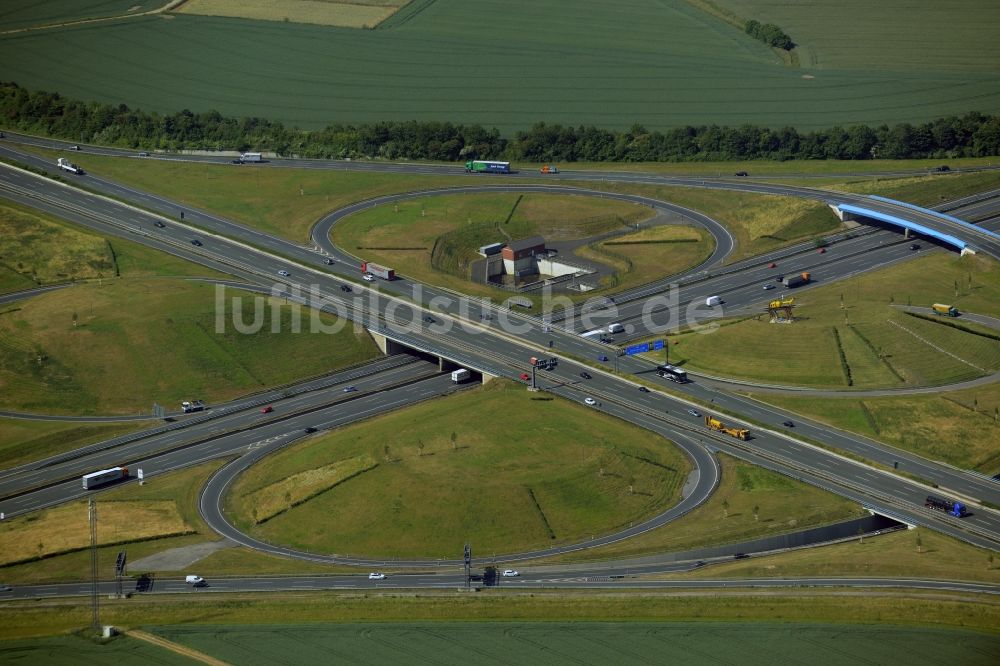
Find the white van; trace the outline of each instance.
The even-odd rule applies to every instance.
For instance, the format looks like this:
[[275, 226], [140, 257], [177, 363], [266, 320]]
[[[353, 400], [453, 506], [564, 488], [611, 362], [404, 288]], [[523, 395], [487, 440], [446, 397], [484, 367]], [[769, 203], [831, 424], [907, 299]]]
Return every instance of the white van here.
[[186, 575], [185, 582], [195, 587], [201, 587], [207, 585], [205, 581], [201, 576], [195, 575]]
[[706, 300], [706, 306], [713, 307], [721, 304], [722, 300], [719, 296], [715, 295], [709, 296]]
[[625, 331], [624, 326], [620, 323], [613, 323], [608, 325], [607, 329], [608, 333], [614, 334], [617, 333], [621, 333]]

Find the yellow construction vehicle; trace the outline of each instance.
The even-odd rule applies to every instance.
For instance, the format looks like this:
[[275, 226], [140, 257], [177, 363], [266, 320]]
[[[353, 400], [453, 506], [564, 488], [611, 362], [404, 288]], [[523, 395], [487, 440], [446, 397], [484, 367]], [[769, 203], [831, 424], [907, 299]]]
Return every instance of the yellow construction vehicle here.
[[724, 423], [710, 416], [705, 416], [705, 425], [711, 429], [725, 433], [731, 436], [744, 441], [749, 438], [749, 429], [733, 428], [727, 427]]

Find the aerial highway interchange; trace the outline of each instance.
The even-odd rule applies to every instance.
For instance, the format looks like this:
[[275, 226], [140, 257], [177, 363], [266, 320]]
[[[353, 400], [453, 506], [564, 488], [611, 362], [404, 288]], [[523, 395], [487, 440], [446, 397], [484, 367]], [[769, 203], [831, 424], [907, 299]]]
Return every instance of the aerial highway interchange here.
[[[718, 471], [711, 452], [722, 451], [825, 488], [906, 523], [925, 526], [992, 550], [1000, 550], [1000, 514], [980, 504], [1000, 505], [1000, 485], [996, 480], [954, 468], [734, 395], [725, 383], [703, 379], [679, 386], [660, 380], [651, 361], [613, 355], [610, 345], [578, 335], [590, 325], [621, 321], [628, 325], [614, 345], [675, 330], [690, 323], [684, 316], [643, 329], [643, 312], [656, 312], [670, 283], [679, 284], [679, 305], [698, 304], [711, 294], [724, 294], [727, 313], [755, 311], [767, 297], [760, 285], [774, 278], [776, 261], [781, 272], [811, 271], [820, 285], [907, 259], [914, 253], [898, 231], [864, 229], [834, 238], [828, 252], [819, 255], [811, 245], [794, 246], [724, 267], [720, 263], [732, 249], [732, 240], [722, 226], [698, 213], [657, 200], [585, 189], [587, 181], [635, 182], [721, 188], [860, 203], [961, 236], [978, 251], [1000, 258], [1000, 243], [995, 236], [1000, 199], [993, 192], [948, 204], [950, 214], [986, 220], [976, 232], [912, 208], [819, 190], [728, 179], [708, 180], [621, 173], [565, 172], [558, 176], [575, 184], [540, 185], [466, 176], [453, 167], [280, 160], [253, 168], [311, 168], [372, 169], [404, 173], [455, 173], [457, 191], [545, 191], [620, 198], [679, 213], [710, 230], [718, 242], [713, 256], [692, 271], [617, 296], [611, 311], [571, 312], [544, 319], [401, 277], [376, 289], [358, 281], [357, 259], [329, 242], [329, 230], [343, 215], [408, 194], [347, 207], [322, 218], [313, 231], [313, 247], [304, 247], [188, 207], [179, 222], [179, 204], [89, 174], [85, 178], [86, 192], [7, 166], [0, 169], [0, 191], [6, 197], [109, 235], [126, 237], [222, 271], [262, 290], [273, 289], [277, 270], [290, 269], [281, 294], [349, 318], [395, 343], [482, 373], [515, 379], [528, 369], [531, 355], [557, 356], [561, 363], [552, 371], [538, 374], [538, 388], [577, 401], [595, 397], [598, 409], [651, 430], [677, 443], [695, 461], [697, 472], [681, 504], [633, 529], [636, 533], [663, 523], [703, 502], [715, 487]], [[139, 465], [152, 475], [245, 451], [245, 455], [222, 469], [206, 486], [201, 499], [202, 515], [221, 535], [252, 547], [313, 561], [317, 555], [269, 546], [238, 533], [219, 508], [226, 484], [246, 466], [300, 437], [307, 426], [326, 429], [455, 389], [434, 364], [397, 353], [367, 369], [335, 374], [323, 388], [354, 384], [360, 391], [343, 395], [306, 389], [292, 398], [278, 401], [279, 414], [247, 417], [268, 395], [204, 417], [180, 419], [175, 427], [118, 447], [78, 451], [57, 461], [43, 461], [0, 473], [0, 509], [10, 516], [80, 497], [79, 474], [113, 464]], [[973, 504], [971, 516], [961, 520], [923, 508], [927, 487], [885, 470], [892, 467], [929, 481]], [[743, 443], [712, 433], [690, 411], [708, 407], [753, 429], [754, 439]], [[538, 574], [517, 581], [517, 585], [540, 584], [607, 583], [598, 579], [621, 571], [596, 564], [588, 570]], [[50, 164], [5, 142], [0, 143], [0, 154], [13, 162], [51, 171]], [[454, 586], [448, 574], [398, 579], [392, 585]], [[581, 546], [539, 552], [503, 554], [507, 561], [540, 557]], [[377, 560], [326, 557], [322, 561], [373, 567]], [[14, 140], [58, 149], [64, 143], [14, 136]], [[135, 153], [94, 147], [93, 152], [132, 160]], [[410, 561], [397, 566], [440, 568], [441, 562]], [[843, 451], [879, 465], [875, 468], [827, 449]], [[951, 251], [922, 240], [923, 251]], [[639, 392], [639, 383], [671, 391]], [[794, 418], [797, 427], [791, 433], [781, 423]], [[594, 375], [581, 382], [584, 368]], [[204, 245], [191, 246], [194, 236]]]

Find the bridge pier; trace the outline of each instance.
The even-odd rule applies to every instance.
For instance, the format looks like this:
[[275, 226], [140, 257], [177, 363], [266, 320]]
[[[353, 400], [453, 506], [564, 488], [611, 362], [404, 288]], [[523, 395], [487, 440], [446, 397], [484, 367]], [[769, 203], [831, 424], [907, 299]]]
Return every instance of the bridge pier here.
[[387, 356], [405, 351], [406, 347], [395, 341], [375, 331], [368, 329], [369, 333], [381, 351]]

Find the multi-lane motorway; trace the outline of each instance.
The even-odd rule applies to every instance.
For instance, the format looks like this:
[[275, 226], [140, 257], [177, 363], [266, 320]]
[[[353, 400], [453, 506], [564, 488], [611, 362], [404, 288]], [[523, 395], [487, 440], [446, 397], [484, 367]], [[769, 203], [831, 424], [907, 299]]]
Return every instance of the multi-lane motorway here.
[[[708, 479], [703, 451], [722, 450], [801, 478], [918, 524], [927, 525], [979, 545], [997, 549], [1000, 542], [1000, 515], [977, 507], [974, 515], [962, 522], [922, 508], [925, 487], [792, 438], [779, 424], [792, 416], [699, 383], [687, 385], [677, 398], [661, 392], [639, 393], [636, 385], [610, 373], [589, 368], [594, 378], [582, 381], [579, 373], [586, 367], [571, 359], [594, 359], [606, 348], [577, 334], [579, 326], [557, 326], [483, 302], [459, 299], [457, 294], [401, 280], [387, 285], [396, 296], [354, 284], [350, 293], [339, 290], [342, 284], [357, 277], [357, 263], [327, 244], [325, 231], [317, 234], [316, 243], [338, 262], [327, 267], [316, 252], [199, 211], [187, 210], [184, 224], [174, 219], [179, 208], [175, 203], [89, 175], [84, 177], [88, 187], [132, 203], [131, 207], [5, 167], [0, 170], [0, 193], [106, 233], [121, 235], [232, 273], [254, 284], [269, 285], [278, 270], [291, 270], [284, 282], [322, 298], [324, 306], [415, 347], [486, 372], [511, 377], [526, 369], [528, 356], [555, 353], [564, 359], [553, 373], [544, 373], [540, 387], [578, 401], [590, 396], [600, 403], [597, 408], [664, 434], [685, 447]], [[769, 269], [761, 259], [711, 275], [687, 276], [691, 281], [681, 301], [696, 302], [707, 294], [722, 294], [733, 309], [760, 304], [762, 282], [773, 278], [774, 270], [811, 270], [823, 283], [907, 257], [913, 252], [885, 231], [835, 243], [824, 255], [809, 251], [782, 255], [778, 269]], [[1000, 505], [1000, 491], [995, 481], [940, 465], [859, 437], [805, 422], [794, 434], [910, 472], [961, 496]], [[755, 438], [746, 444], [714, 436], [690, 413], [692, 401], [751, 419]], [[206, 452], [198, 445], [179, 448], [163, 469], [191, 464], [209, 454], [216, 457], [254, 450], [247, 432], [227, 435], [218, 451]], [[20, 487], [23, 494], [0, 503], [0, 510], [15, 499], [38, 507], [73, 496], [60, 483], [32, 492], [30, 486], [56, 476], [41, 474]], [[315, 421], [322, 411], [315, 411], [299, 421], [286, 420], [250, 432], [254, 441], [276, 446]], [[366, 409], [391, 405], [398, 390], [401, 402], [415, 398], [412, 387], [428, 385], [431, 392], [442, 392], [445, 382], [440, 377], [373, 394]], [[658, 293], [632, 299], [610, 317], [633, 324]], [[652, 385], [659, 383], [649, 363], [622, 358], [618, 371], [636, 374]], [[207, 487], [201, 503], [207, 517], [218, 504], [224, 484], [216, 491]], [[52, 166], [3, 145], [0, 154], [44, 168]], [[721, 183], [723, 187], [745, 189], [756, 185], [748, 183]], [[223, 534], [228, 529], [221, 512], [214, 524]], [[702, 482], [690, 501], [699, 501], [707, 481]], [[723, 239], [714, 258], [719, 259], [728, 252]], [[635, 326], [628, 335], [632, 337], [650, 332]], [[793, 196], [808, 196], [801, 188], [791, 188]], [[204, 242], [199, 248], [189, 243], [195, 236]], [[15, 484], [19, 473], [0, 480]], [[635, 175], [614, 174], [631, 183]], [[652, 177], [658, 183], [679, 180]], [[167, 221], [146, 209], [170, 216]], [[388, 170], [407, 169], [393, 164]], [[989, 245], [977, 236], [980, 247]], [[227, 534], [238, 541], [243, 535]]]

